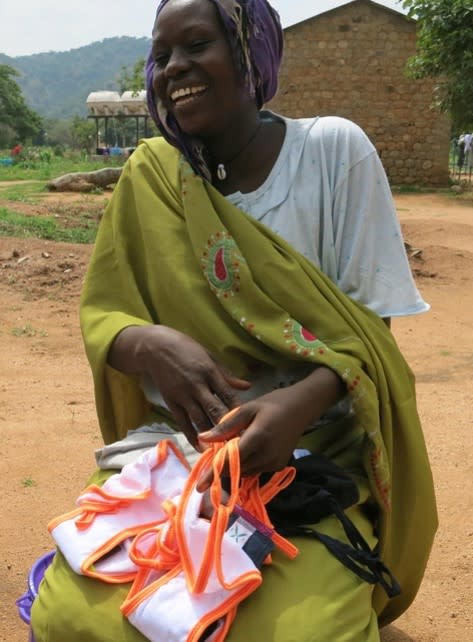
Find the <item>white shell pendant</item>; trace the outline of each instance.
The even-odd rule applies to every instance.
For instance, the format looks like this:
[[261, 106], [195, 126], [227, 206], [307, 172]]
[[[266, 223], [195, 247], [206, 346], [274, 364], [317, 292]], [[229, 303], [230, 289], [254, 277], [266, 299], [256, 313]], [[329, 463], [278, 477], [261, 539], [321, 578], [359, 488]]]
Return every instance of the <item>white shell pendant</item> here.
[[224, 164], [220, 163], [217, 167], [217, 176], [219, 180], [224, 181], [227, 177], [227, 175]]

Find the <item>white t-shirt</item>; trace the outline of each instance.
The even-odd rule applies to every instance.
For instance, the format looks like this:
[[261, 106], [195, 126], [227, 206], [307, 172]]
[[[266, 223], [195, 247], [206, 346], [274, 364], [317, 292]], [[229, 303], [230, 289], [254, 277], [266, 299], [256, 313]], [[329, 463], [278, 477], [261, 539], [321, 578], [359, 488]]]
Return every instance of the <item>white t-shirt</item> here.
[[316, 264], [342, 291], [383, 317], [410, 315], [430, 309], [416, 288], [409, 265], [393, 200], [385, 173], [374, 147], [362, 130], [352, 122], [338, 117], [327, 117], [294, 120], [263, 112], [263, 117], [278, 118], [286, 123], [286, 134], [278, 159], [264, 183], [256, 190], [250, 193], [237, 192], [227, 196], [228, 200], [260, 221], [282, 237], [307, 258]]

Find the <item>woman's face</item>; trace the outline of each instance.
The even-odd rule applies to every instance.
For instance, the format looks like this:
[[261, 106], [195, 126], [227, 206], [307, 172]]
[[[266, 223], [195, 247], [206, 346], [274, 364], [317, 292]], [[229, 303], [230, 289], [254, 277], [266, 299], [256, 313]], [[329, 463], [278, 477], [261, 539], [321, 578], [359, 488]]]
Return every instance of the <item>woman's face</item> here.
[[155, 62], [153, 86], [157, 96], [176, 119], [183, 131], [188, 134], [202, 137], [211, 136], [224, 131], [249, 99], [236, 72], [231, 50], [216, 9], [210, 0], [170, 0], [160, 13], [154, 26], [152, 54]]

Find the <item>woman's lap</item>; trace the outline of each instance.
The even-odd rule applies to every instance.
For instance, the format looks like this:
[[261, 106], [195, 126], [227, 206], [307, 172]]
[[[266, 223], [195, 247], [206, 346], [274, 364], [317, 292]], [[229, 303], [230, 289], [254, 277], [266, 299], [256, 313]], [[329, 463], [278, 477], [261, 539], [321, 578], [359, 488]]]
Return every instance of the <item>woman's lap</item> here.
[[[300, 555], [292, 562], [276, 552], [272, 565], [263, 568], [263, 585], [240, 605], [235, 621], [227, 637], [227, 642], [355, 642], [379, 642], [377, 619], [371, 605], [372, 587], [356, 576], [331, 555], [319, 541], [305, 538], [297, 538], [293, 540], [300, 549]], [[115, 586], [73, 574], [62, 557], [58, 555], [46, 574], [33, 608], [32, 618], [36, 642], [144, 642], [145, 638], [122, 616], [119, 608], [129, 589], [129, 585]], [[364, 515], [361, 507], [350, 508], [347, 513], [372, 547], [376, 544], [371, 523]], [[333, 516], [319, 523], [317, 529], [340, 539], [344, 538], [341, 526]]]

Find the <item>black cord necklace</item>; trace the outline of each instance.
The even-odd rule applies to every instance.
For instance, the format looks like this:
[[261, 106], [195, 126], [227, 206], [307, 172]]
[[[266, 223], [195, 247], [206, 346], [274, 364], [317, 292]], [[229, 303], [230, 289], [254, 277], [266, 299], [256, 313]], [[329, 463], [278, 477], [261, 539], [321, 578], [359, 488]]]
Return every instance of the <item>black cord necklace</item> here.
[[234, 161], [253, 141], [257, 136], [262, 126], [263, 122], [264, 121], [260, 120], [255, 130], [252, 134], [248, 141], [229, 159], [223, 163], [219, 163], [217, 166], [217, 177], [220, 181], [224, 181], [227, 177], [227, 173], [226, 166], [230, 165]]

